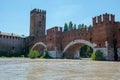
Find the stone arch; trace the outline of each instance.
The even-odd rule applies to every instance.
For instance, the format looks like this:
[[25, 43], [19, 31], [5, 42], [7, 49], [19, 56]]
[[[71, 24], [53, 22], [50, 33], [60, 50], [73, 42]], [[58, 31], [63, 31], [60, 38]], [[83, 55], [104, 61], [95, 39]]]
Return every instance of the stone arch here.
[[36, 46], [41, 45], [47, 50], [47, 46], [42, 42], [38, 42], [34, 44], [30, 50], [33, 50]]
[[96, 44], [94, 43], [92, 43], [86, 40], [78, 39], [73, 41], [72, 41], [66, 45], [62, 53], [63, 53], [68, 50], [68, 48], [75, 44], [80, 43], [90, 46], [92, 48], [93, 48], [94, 53], [95, 51]]

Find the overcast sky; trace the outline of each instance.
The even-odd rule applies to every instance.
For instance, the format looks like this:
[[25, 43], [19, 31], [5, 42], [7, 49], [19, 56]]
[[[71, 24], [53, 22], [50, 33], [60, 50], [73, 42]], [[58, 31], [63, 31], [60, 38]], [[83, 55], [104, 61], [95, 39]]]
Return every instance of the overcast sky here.
[[30, 11], [35, 8], [42, 9], [47, 11], [47, 15], [46, 24], [47, 29], [48, 29], [55, 26], [59, 26], [63, 27], [65, 22], [67, 22], [71, 21], [74, 23], [78, 24], [82, 24], [83, 23], [87, 25], [91, 25], [92, 23], [92, 17], [97, 16], [101, 14], [108, 13], [116, 15], [116, 21], [120, 21], [120, 0], [0, 0], [0, 31], [4, 32], [13, 33], [21, 35], [23, 35], [23, 34], [27, 36], [29, 35], [30, 17]]

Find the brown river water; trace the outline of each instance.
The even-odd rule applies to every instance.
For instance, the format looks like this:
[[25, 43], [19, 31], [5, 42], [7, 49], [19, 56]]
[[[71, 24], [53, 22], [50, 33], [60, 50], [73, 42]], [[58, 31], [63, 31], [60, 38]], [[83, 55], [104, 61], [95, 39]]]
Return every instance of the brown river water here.
[[99, 61], [81, 60], [68, 60], [64, 59], [52, 60], [46, 60], [34, 59], [36, 60], [30, 59], [23, 59], [25, 58], [18, 59], [13, 58], [9, 59], [0, 59], [0, 80], [120, 80], [120, 62], [109, 62]]

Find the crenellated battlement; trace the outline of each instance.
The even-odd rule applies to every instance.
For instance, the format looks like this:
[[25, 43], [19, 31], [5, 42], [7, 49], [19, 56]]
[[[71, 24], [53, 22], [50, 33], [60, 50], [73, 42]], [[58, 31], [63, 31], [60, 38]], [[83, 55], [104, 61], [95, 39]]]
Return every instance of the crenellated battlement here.
[[46, 11], [45, 10], [37, 9], [36, 8], [34, 9], [30, 12], [31, 14], [34, 13], [41, 13], [46, 14]]
[[54, 26], [56, 27], [51, 28], [47, 30], [47, 34], [52, 34], [53, 32], [53, 34], [57, 32], [62, 32], [62, 27]]
[[115, 15], [111, 14], [109, 14], [105, 13], [105, 14], [98, 16], [94, 17], [93, 20], [93, 25], [99, 24], [103, 24], [114, 23], [115, 21]]

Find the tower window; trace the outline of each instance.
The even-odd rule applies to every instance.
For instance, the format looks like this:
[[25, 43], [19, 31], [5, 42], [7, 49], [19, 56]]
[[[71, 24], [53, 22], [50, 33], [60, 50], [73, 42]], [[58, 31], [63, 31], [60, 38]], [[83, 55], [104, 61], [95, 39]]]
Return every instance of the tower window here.
[[120, 32], [120, 27], [119, 30]]
[[39, 27], [41, 27], [42, 22], [40, 20], [39, 23]]
[[101, 47], [101, 44], [99, 44], [99, 47]]
[[50, 40], [51, 41], [52, 41], [51, 37]]
[[90, 43], [92, 41], [92, 37], [90, 37], [89, 41], [90, 39]]
[[46, 17], [42, 16], [42, 20], [44, 20], [44, 18]]

